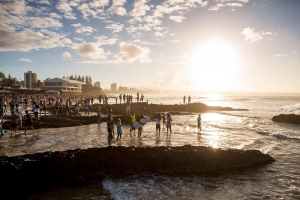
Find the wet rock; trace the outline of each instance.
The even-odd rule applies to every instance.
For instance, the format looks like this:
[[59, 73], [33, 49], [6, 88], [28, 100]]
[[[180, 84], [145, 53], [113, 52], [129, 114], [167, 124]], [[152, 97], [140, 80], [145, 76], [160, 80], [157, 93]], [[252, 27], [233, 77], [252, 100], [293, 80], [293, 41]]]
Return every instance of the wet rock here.
[[158, 173], [176, 175], [191, 173], [196, 173], [202, 175], [214, 175], [229, 170], [240, 170], [273, 162], [275, 160], [270, 156], [259, 151], [253, 150], [244, 151], [242, 150], [228, 150], [214, 149], [210, 147], [204, 147], [184, 146], [182, 147], [117, 147], [95, 148], [83, 150], [79, 149], [60, 152], [50, 152], [40, 153], [15, 157], [0, 157], [0, 171], [3, 172], [1, 176], [2, 186], [2, 193], [20, 195], [17, 197], [25, 197], [31, 194], [62, 185], [78, 185], [87, 183], [93, 180], [98, 180], [110, 174], [118, 175], [147, 174]]
[[300, 115], [290, 114], [281, 114], [277, 116], [273, 116], [272, 121], [277, 122], [289, 123], [294, 124], [300, 124]]

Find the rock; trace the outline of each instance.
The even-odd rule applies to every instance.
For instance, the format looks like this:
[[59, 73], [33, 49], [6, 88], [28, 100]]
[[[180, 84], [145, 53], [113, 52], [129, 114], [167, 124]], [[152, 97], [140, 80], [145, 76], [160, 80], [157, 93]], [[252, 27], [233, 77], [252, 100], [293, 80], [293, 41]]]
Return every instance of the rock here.
[[262, 165], [275, 161], [272, 157], [259, 151], [253, 150], [244, 151], [242, 150], [228, 150], [214, 149], [210, 147], [204, 147], [185, 146], [181, 147], [117, 147], [95, 148], [83, 150], [79, 149], [60, 152], [50, 152], [40, 153], [15, 157], [0, 157], [0, 171], [3, 172], [1, 176], [2, 185], [1, 190], [2, 195], [5, 194], [12, 196], [15, 194], [19, 199], [35, 193], [63, 185], [68, 185], [68, 186], [84, 184], [90, 181], [102, 179], [107, 175], [124, 175], [157, 173], [164, 174], [177, 175], [190, 173], [204, 175], [214, 175], [229, 170], [239, 170]]
[[277, 122], [289, 123], [294, 124], [300, 124], [300, 115], [290, 114], [281, 114], [278, 116], [273, 116], [272, 121]]

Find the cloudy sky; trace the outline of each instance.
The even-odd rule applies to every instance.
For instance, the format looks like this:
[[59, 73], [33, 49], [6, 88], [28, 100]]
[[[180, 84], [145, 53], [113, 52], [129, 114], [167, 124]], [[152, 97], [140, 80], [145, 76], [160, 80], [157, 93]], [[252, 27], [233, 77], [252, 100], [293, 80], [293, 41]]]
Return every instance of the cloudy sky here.
[[103, 88], [107, 88], [114, 82], [119, 85], [140, 88], [176, 90], [193, 90], [201, 92], [220, 91], [267, 92], [288, 92], [299, 93], [300, 89], [300, 1], [294, 0], [139, 0], [0, 0], [0, 68], [6, 75], [10, 74], [20, 80], [24, 79], [24, 72], [31, 70], [38, 74], [38, 79], [43, 80], [50, 78], [74, 75], [92, 76], [93, 81], [100, 81]]

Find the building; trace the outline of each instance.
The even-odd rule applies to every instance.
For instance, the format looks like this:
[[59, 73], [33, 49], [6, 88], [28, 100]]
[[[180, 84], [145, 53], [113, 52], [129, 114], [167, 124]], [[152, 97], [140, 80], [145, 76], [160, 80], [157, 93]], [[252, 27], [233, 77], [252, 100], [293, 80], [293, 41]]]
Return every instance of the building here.
[[112, 83], [111, 86], [111, 92], [117, 92], [117, 84], [116, 83]]
[[100, 81], [99, 83], [98, 81], [94, 83], [95, 88], [96, 87], [99, 87], [100, 89]]
[[33, 71], [27, 71], [29, 72], [25, 72], [24, 75], [24, 87], [29, 89], [34, 88], [33, 85], [36, 81], [37, 83], [37, 74], [32, 72]]
[[53, 92], [57, 91], [61, 93], [74, 93], [78, 94], [82, 93], [82, 84], [86, 84], [80, 81], [61, 78], [54, 78], [52, 79], [48, 79], [44, 81], [44, 89], [47, 91], [53, 91]]

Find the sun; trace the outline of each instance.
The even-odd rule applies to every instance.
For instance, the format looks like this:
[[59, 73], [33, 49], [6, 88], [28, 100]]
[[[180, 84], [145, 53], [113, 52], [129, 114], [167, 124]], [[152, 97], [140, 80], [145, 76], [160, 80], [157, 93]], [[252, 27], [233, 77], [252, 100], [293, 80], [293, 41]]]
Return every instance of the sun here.
[[194, 82], [199, 85], [203, 86], [207, 89], [212, 90], [229, 90], [230, 84], [232, 83], [232, 79], [237, 66], [237, 62], [238, 58], [236, 54], [232, 45], [226, 42], [216, 40], [212, 40], [199, 46], [196, 52], [192, 61], [191, 72], [191, 76]]

